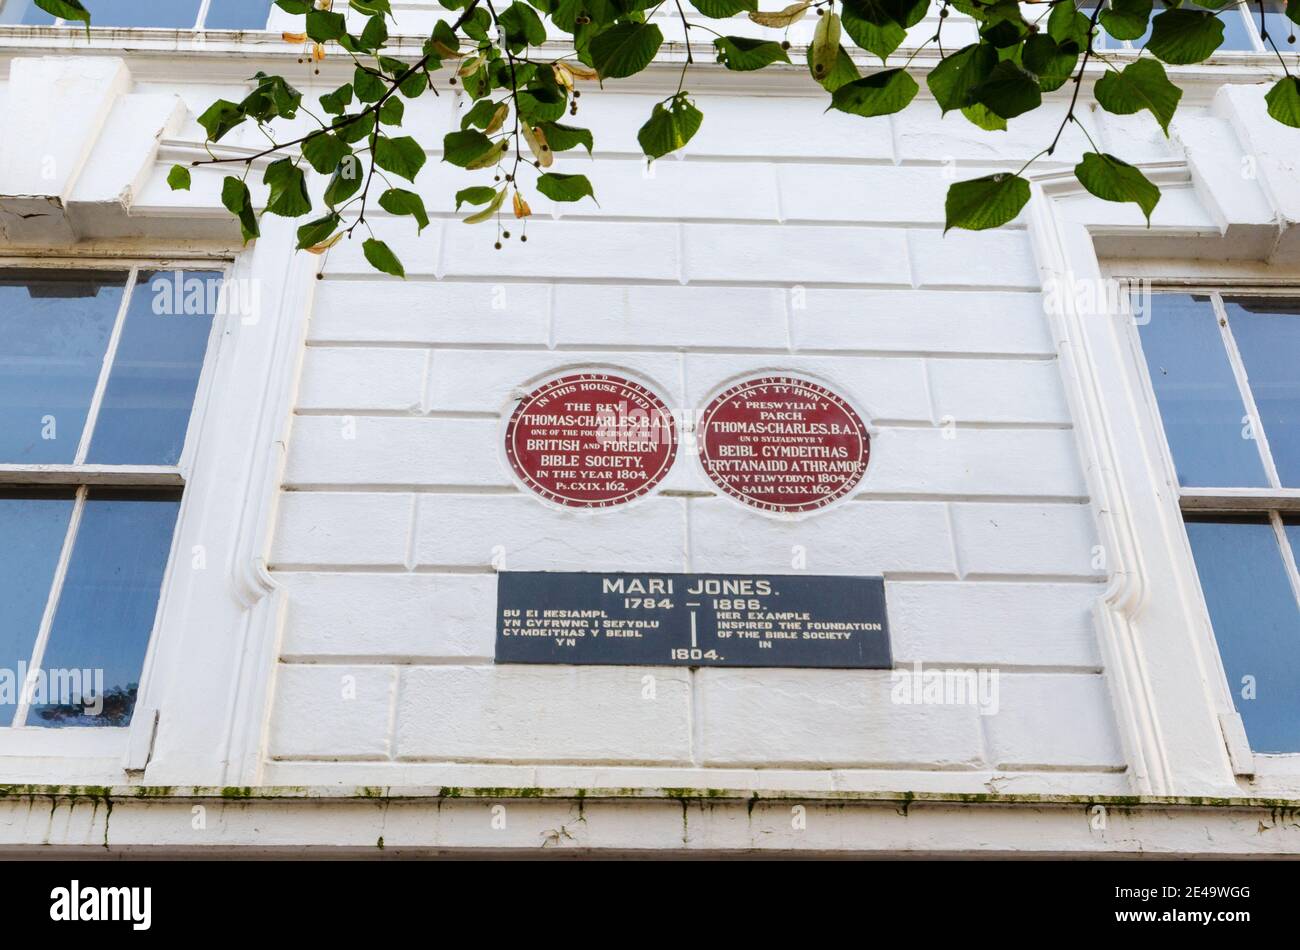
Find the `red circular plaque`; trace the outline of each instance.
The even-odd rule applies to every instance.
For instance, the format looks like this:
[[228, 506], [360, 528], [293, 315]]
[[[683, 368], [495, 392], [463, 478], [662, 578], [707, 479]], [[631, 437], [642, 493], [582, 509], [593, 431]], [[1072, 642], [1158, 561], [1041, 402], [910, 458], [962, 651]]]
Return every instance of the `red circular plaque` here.
[[598, 508], [627, 502], [649, 492], [668, 473], [677, 452], [676, 427], [668, 407], [646, 387], [619, 376], [600, 374], [574, 374], [546, 382], [523, 398], [508, 422], [505, 452], [513, 470], [528, 487], [547, 500], [570, 507]]
[[751, 506], [767, 511], [798, 512], [821, 508], [849, 493], [863, 477], [869, 459], [870, 439], [863, 421], [845, 400], [824, 386], [793, 377], [773, 376], [747, 380], [724, 391], [707, 406], [701, 418], [698, 436], [700, 458], [707, 475], [725, 492]]

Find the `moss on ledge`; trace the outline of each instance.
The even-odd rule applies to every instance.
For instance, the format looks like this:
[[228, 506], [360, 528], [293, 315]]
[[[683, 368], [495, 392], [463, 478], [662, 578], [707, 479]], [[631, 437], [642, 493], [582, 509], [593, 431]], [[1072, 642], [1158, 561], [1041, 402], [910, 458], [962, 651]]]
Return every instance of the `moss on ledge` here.
[[218, 799], [230, 803], [270, 803], [309, 800], [325, 802], [367, 801], [435, 803], [453, 799], [612, 801], [735, 804], [751, 810], [759, 804], [790, 802], [910, 808], [919, 805], [1013, 806], [1059, 808], [1103, 806], [1122, 809], [1205, 808], [1267, 809], [1285, 812], [1300, 811], [1300, 799], [1237, 796], [1227, 797], [937, 792], [751, 790], [708, 787], [617, 787], [605, 788], [430, 786], [235, 786], [219, 787], [130, 785], [118, 787], [39, 784], [0, 785], [0, 804], [8, 800], [59, 802], [87, 801], [120, 806], [134, 801], [148, 804]]

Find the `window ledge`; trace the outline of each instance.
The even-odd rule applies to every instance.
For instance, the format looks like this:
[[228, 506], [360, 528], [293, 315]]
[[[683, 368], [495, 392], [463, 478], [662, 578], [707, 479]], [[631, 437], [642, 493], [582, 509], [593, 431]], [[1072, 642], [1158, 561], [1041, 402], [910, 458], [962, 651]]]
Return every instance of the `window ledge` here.
[[80, 727], [50, 728], [25, 726], [0, 728], [0, 759], [21, 758], [43, 759], [56, 758], [108, 758], [119, 760], [126, 754], [131, 730], [127, 727]]

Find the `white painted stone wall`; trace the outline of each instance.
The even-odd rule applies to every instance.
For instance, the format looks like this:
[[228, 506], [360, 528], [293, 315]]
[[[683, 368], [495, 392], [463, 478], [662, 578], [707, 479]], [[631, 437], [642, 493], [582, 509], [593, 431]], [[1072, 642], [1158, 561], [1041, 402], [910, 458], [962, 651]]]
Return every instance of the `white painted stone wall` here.
[[[1123, 762], [1088, 610], [1106, 576], [1095, 559], [1098, 540], [1024, 225], [982, 235], [942, 234], [943, 192], [954, 173], [970, 177], [991, 156], [984, 138], [923, 108], [892, 121], [827, 114], [813, 96], [700, 95], [706, 123], [683, 157], [646, 166], [635, 156], [634, 132], [656, 97], [588, 91], [578, 116], [599, 130], [596, 160], [566, 154], [556, 167], [589, 175], [601, 204], [554, 209], [539, 196], [527, 243], [493, 251], [491, 225], [471, 229], [451, 216], [450, 195], [472, 176], [443, 164], [420, 175], [422, 193], [445, 215], [418, 239], [405, 221], [381, 221], [411, 276], [405, 283], [372, 275], [356, 249], [340, 244], [325, 263], [309, 328], [270, 565], [289, 597], [268, 749], [272, 781], [329, 777], [328, 760], [349, 759], [348, 778], [381, 785], [407, 777], [458, 782], [456, 764], [529, 765], [540, 783], [559, 766], [580, 785], [619, 772], [618, 783], [717, 784], [776, 786], [973, 788], [1004, 775], [1029, 790], [1123, 788]], [[638, 570], [884, 574], [898, 664], [998, 670], [1001, 711], [983, 717], [973, 705], [898, 705], [886, 671], [519, 667], [492, 666], [495, 570]], [[852, 398], [875, 433], [870, 471], [849, 503], [797, 521], [763, 516], [720, 496], [688, 453], [650, 499], [614, 511], [558, 512], [516, 486], [500, 456], [501, 424], [513, 391], [562, 368], [625, 369], [650, 382], [674, 408], [691, 413], [720, 385], [754, 371], [809, 373]]]
[[[310, 95], [344, 82], [347, 70], [329, 59], [313, 80], [271, 26], [269, 35], [79, 37], [0, 31], [0, 95], [7, 113], [40, 128], [72, 85], [32, 86], [44, 56], [76, 77], [112, 76], [106, 122], [59, 125], [51, 145], [77, 167], [37, 195], [16, 187], [23, 151], [7, 141], [0, 166], [0, 211], [53, 208], [42, 220], [1, 213], [0, 254], [29, 262], [45, 258], [222, 259], [263, 284], [258, 312], [226, 334], [177, 542], [208, 546], [214, 572], [168, 576], [143, 714], [124, 736], [0, 735], [0, 781], [175, 786], [298, 785], [350, 799], [353, 786], [410, 786], [419, 800], [441, 785], [555, 789], [538, 819], [548, 829], [571, 808], [563, 788], [697, 788], [843, 794], [911, 795], [1005, 794], [1007, 813], [973, 833], [985, 849], [1133, 850], [1175, 817], [1179, 850], [1209, 850], [1197, 812], [1144, 812], [1122, 842], [1058, 829], [1039, 842], [1024, 804], [1041, 795], [1300, 795], [1300, 768], [1231, 749], [1230, 709], [1171, 487], [1159, 461], [1158, 421], [1132, 376], [1134, 352], [1123, 316], [1049, 304], [1043, 280], [1108, 273], [1298, 281], [1296, 135], [1259, 120], [1269, 66], [1241, 53], [1175, 72], [1188, 91], [1167, 140], [1148, 121], [1084, 112], [1080, 119], [1100, 146], [1141, 164], [1165, 191], [1149, 231], [1134, 206], [1103, 205], [1071, 189], [1068, 173], [1085, 140], [1068, 132], [1057, 154], [1034, 165], [1035, 198], [1020, 221], [995, 233], [942, 235], [943, 195], [950, 180], [1018, 167], [1053, 135], [1064, 101], [991, 136], [919, 99], [904, 115], [872, 121], [833, 113], [796, 70], [736, 78], [703, 65], [690, 83], [707, 120], [688, 150], [646, 171], [634, 138], [652, 103], [677, 84], [676, 47], [637, 81], [583, 95], [577, 122], [597, 130], [596, 157], [566, 153], [556, 170], [589, 174], [601, 202], [557, 207], [535, 194], [527, 245], [460, 224], [450, 196], [475, 177], [439, 162], [436, 144], [459, 120], [455, 95], [410, 104], [405, 128], [435, 145], [418, 183], [435, 219], [424, 234], [375, 210], [374, 224], [407, 264], [408, 281], [377, 277], [346, 241], [326, 257], [319, 282], [276, 221], [247, 249], [218, 201], [222, 171], [197, 170], [189, 193], [166, 187], [169, 166], [203, 156], [197, 114], [218, 97], [239, 99], [256, 68], [283, 70]], [[723, 384], [755, 372], [807, 373], [845, 393], [863, 413], [874, 439], [870, 471], [851, 500], [799, 520], [765, 517], [718, 495], [686, 451], [652, 497], [610, 512], [555, 511], [516, 486], [500, 455], [501, 425], [516, 390], [559, 370], [588, 367], [635, 373], [687, 416]], [[998, 710], [892, 702], [890, 672], [492, 665], [496, 569], [711, 571], [884, 574], [896, 665], [998, 672]], [[336, 846], [309, 806], [287, 805], [278, 840]], [[1222, 850], [1295, 849], [1285, 841], [1255, 841], [1253, 812]], [[430, 3], [397, 4], [413, 34], [426, 30]], [[667, 837], [630, 835], [650, 848], [681, 845], [672, 807]], [[899, 840], [899, 847], [945, 848], [947, 833]], [[245, 128], [223, 145], [255, 151], [263, 140]], [[193, 843], [148, 825], [138, 834], [185, 848]], [[108, 840], [93, 819], [67, 842]], [[281, 814], [254, 799], [249, 815]]]

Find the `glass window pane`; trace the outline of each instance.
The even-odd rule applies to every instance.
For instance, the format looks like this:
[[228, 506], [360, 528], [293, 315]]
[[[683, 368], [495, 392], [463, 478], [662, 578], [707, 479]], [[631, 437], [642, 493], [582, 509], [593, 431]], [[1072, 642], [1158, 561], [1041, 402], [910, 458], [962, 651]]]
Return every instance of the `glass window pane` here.
[[1143, 348], [1180, 485], [1206, 487], [1264, 487], [1268, 484], [1255, 441], [1246, 422], [1246, 413], [1228, 359], [1212, 305], [1207, 297], [1156, 293], [1151, 300], [1151, 319], [1139, 328]]
[[1255, 28], [1251, 25], [1240, 6], [1231, 6], [1218, 12], [1218, 17], [1224, 25], [1224, 38], [1218, 50], [1227, 51], [1252, 51], [1256, 49], [1254, 40]]
[[52, 24], [55, 18], [35, 5], [34, 0], [0, 0], [0, 24], [45, 25]]
[[1278, 298], [1224, 298], [1230, 325], [1248, 375], [1249, 383], [1282, 484], [1289, 487], [1300, 487], [1300, 300], [1285, 300]]
[[125, 276], [121, 274], [100, 272], [0, 271], [0, 463], [45, 464], [73, 462], [120, 303]]
[[18, 694], [25, 677], [25, 666], [30, 660], [73, 507], [72, 493], [68, 491], [62, 498], [48, 494], [25, 497], [0, 497], [0, 537], [3, 541], [4, 561], [0, 570], [0, 648], [0, 727], [11, 724]]
[[[1295, 51], [1297, 42], [1296, 32], [1297, 26], [1289, 20], [1285, 12], [1285, 4], [1271, 0], [1265, 3], [1267, 15], [1265, 21], [1266, 28], [1273, 42], [1284, 52]], [[1267, 42], [1263, 44], [1267, 50], [1272, 50], [1272, 46]], [[1255, 21], [1258, 26], [1257, 12]]]
[[201, 0], [89, 0], [85, 5], [90, 12], [93, 27], [147, 27], [188, 29], [195, 27]]
[[1290, 583], [1271, 523], [1221, 522], [1190, 522], [1186, 526], [1234, 703], [1243, 720], [1252, 750], [1262, 753], [1300, 752], [1300, 607]]
[[181, 454], [223, 275], [219, 272], [191, 271], [141, 273], [134, 290], [86, 461], [99, 464], [176, 464]]
[[265, 29], [269, 18], [270, 0], [212, 0], [204, 25], [208, 29], [257, 30]]
[[130, 723], [143, 661], [153, 626], [180, 500], [156, 496], [91, 493], [85, 505], [42, 665], [47, 692], [29, 710], [26, 724], [38, 726], [124, 726]]

